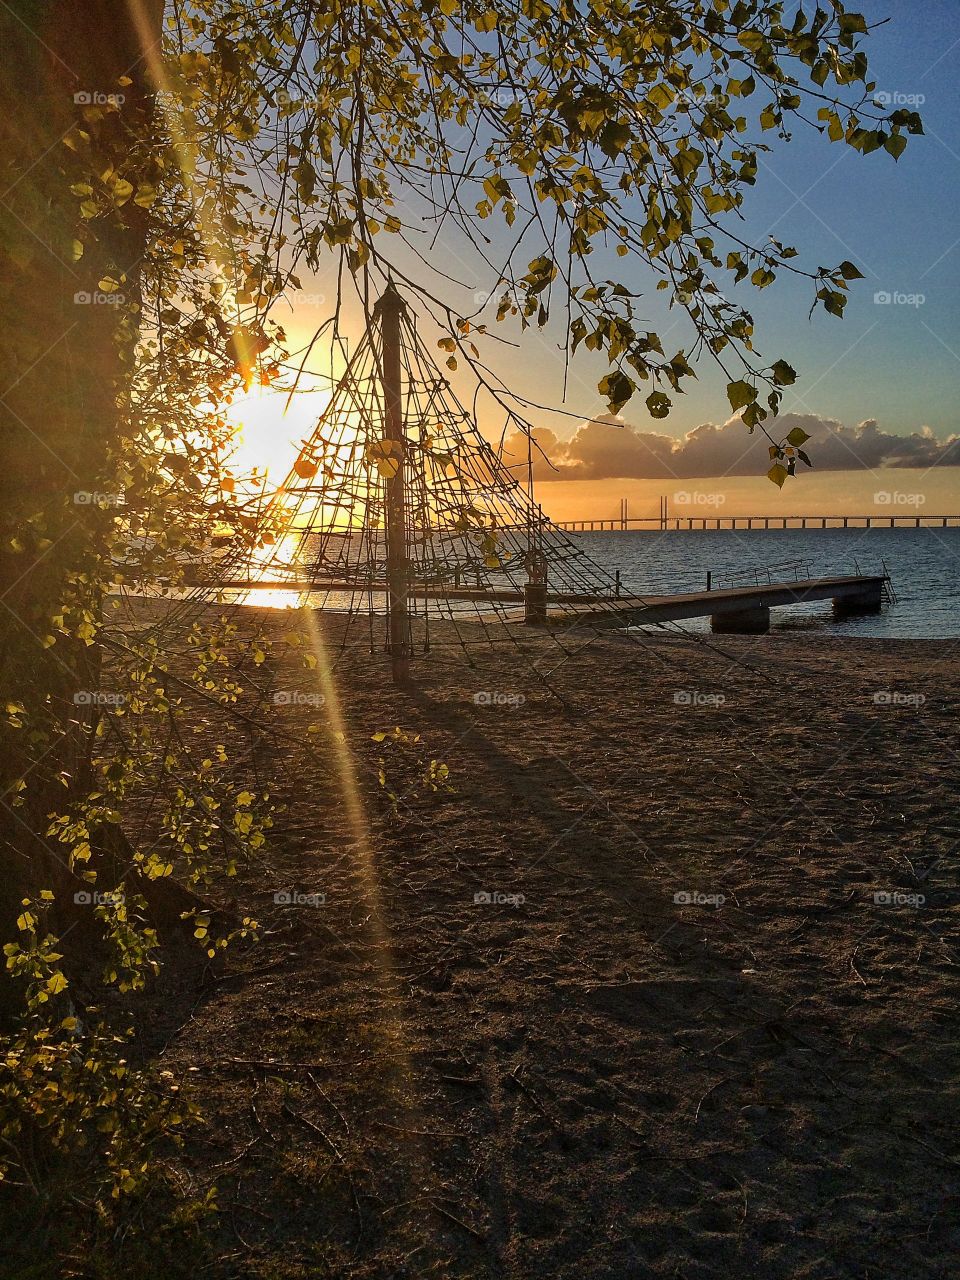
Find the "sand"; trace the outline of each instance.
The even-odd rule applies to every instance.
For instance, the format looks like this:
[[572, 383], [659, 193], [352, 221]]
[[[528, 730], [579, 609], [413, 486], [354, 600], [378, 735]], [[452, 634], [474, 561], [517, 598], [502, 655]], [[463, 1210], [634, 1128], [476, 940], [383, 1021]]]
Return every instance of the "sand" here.
[[[188, 1082], [210, 1123], [175, 1165], [184, 1190], [201, 1196], [215, 1178], [221, 1213], [191, 1235], [192, 1274], [284, 1280], [309, 1276], [620, 1280], [624, 1277], [913, 1280], [954, 1275], [960, 1223], [957, 1072], [960, 657], [944, 643], [844, 641], [804, 632], [723, 638], [719, 654], [686, 637], [568, 636], [569, 658], [547, 641], [529, 641], [567, 707], [541, 686], [510, 644], [478, 655], [475, 669], [441, 651], [416, 662], [414, 690], [392, 689], [382, 657], [355, 650], [327, 687], [289, 661], [260, 673], [267, 701], [277, 689], [329, 690], [323, 708], [290, 702], [271, 711], [272, 744], [234, 727], [233, 749], [264, 778], [277, 777], [287, 806], [261, 862], [240, 875], [236, 906], [261, 920], [265, 936], [189, 993], [168, 979], [152, 1036], [162, 1063]], [[447, 764], [452, 793], [421, 785], [418, 757]], [[422, 741], [405, 747], [371, 740], [396, 725]], [[163, 1274], [179, 1274], [182, 1244], [163, 1263]], [[278, 891], [316, 899], [275, 903]]]

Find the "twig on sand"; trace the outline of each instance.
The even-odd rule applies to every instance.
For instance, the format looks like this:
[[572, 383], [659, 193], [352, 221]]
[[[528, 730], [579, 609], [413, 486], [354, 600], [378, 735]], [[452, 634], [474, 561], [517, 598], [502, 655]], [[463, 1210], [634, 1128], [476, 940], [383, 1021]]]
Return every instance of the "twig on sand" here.
[[349, 1135], [350, 1131], [350, 1127], [342, 1112], [337, 1105], [327, 1094], [320, 1085], [312, 1073], [308, 1072], [307, 1074], [311, 1084], [324, 1101], [328, 1104], [335, 1113], [343, 1125], [345, 1132]]
[[479, 1231], [446, 1209], [440, 1204], [433, 1200], [428, 1198], [427, 1203], [440, 1215], [461, 1228], [480, 1242], [485, 1243], [486, 1238], [483, 1233]]
[[285, 1100], [281, 1105], [284, 1112], [296, 1119], [321, 1137], [340, 1162], [344, 1163], [344, 1158], [338, 1146], [321, 1127], [304, 1115], [291, 1107]]
[[702, 1105], [709, 1096], [724, 1084], [729, 1082], [728, 1077], [723, 1077], [710, 1086], [700, 1099], [698, 1103], [694, 1117], [694, 1124], [697, 1123]]
[[517, 1073], [522, 1068], [516, 1067], [508, 1075], [506, 1079], [512, 1082], [532, 1103], [554, 1129], [566, 1139], [566, 1134], [536, 1094], [520, 1078]]
[[[353, 1177], [342, 1153], [337, 1145], [321, 1127], [304, 1115], [291, 1107], [285, 1100], [281, 1105], [284, 1112], [299, 1121], [322, 1138], [332, 1152], [335, 1158], [335, 1163], [339, 1163], [343, 1168], [349, 1184], [352, 1199], [358, 1222], [358, 1243], [363, 1231], [363, 1216]], [[325, 1180], [332, 1165], [325, 1170], [321, 1181]]]

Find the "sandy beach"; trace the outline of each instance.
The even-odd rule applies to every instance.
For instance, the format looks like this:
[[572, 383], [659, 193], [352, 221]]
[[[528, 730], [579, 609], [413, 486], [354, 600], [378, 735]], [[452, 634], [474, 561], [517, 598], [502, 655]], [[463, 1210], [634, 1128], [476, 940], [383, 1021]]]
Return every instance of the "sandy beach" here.
[[[258, 945], [233, 951], [223, 971], [163, 977], [149, 1047], [191, 1090], [209, 1122], [175, 1166], [181, 1190], [200, 1197], [215, 1178], [220, 1215], [137, 1263], [140, 1275], [296, 1278], [311, 1276], [620, 1280], [625, 1277], [930, 1278], [952, 1275], [958, 1240], [957, 948], [960, 659], [944, 644], [826, 640], [813, 634], [724, 638], [716, 652], [687, 637], [581, 636], [569, 655], [533, 635], [530, 655], [568, 705], [546, 691], [510, 644], [462, 658], [441, 650], [416, 662], [412, 691], [391, 688], [383, 658], [354, 649], [327, 682], [289, 657], [258, 672], [264, 702], [289, 694], [266, 721], [273, 738], [230, 728], [240, 768], [279, 780], [285, 806], [259, 865], [241, 872], [232, 909], [256, 916], [265, 934]], [[422, 783], [431, 759], [448, 765], [450, 792]], [[374, 741], [397, 726], [420, 742]], [[296, 697], [325, 687], [321, 707]], [[271, 629], [287, 629], [283, 615], [262, 615]], [[222, 732], [212, 719], [199, 742]]]

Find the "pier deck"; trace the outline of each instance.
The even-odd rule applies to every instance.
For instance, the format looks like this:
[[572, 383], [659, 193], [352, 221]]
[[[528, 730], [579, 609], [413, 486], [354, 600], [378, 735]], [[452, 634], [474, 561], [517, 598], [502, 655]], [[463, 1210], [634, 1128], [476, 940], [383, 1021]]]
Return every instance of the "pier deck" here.
[[[770, 609], [814, 601], [832, 600], [837, 613], [875, 612], [881, 608], [887, 576], [881, 574], [823, 577], [664, 595], [580, 595], [547, 592], [546, 626], [569, 626], [585, 624], [609, 627], [651, 625], [709, 616], [714, 631], [755, 633], [768, 631]], [[410, 596], [423, 600], [459, 600], [518, 606], [517, 611], [508, 610], [508, 620], [520, 624], [534, 621], [524, 612], [524, 593], [511, 589], [474, 589], [459, 585], [423, 585], [411, 587]], [[385, 583], [263, 581], [239, 580], [217, 584], [226, 589], [313, 591], [386, 592]]]
[[883, 575], [850, 575], [671, 595], [636, 597], [605, 597], [603, 609], [583, 608], [574, 614], [549, 607], [554, 602], [548, 599], [548, 623], [564, 625], [588, 623], [597, 626], [649, 625], [709, 616], [714, 631], [755, 633], [769, 630], [769, 609], [813, 601], [832, 599], [836, 612], [873, 612], [880, 609], [887, 577]]

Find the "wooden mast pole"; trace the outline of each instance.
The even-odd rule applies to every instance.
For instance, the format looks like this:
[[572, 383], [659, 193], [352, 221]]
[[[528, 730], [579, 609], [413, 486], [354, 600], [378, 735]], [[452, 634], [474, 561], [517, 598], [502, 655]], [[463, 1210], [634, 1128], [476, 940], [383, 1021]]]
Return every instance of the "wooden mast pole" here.
[[386, 480], [385, 491], [386, 566], [388, 605], [388, 651], [391, 656], [392, 674], [395, 685], [408, 682], [411, 635], [408, 600], [409, 592], [409, 570], [405, 502], [405, 473], [406, 467], [402, 393], [400, 319], [405, 310], [403, 300], [390, 280], [378, 304], [381, 334], [384, 413], [383, 440], [391, 444], [389, 458], [396, 463], [396, 469]]

